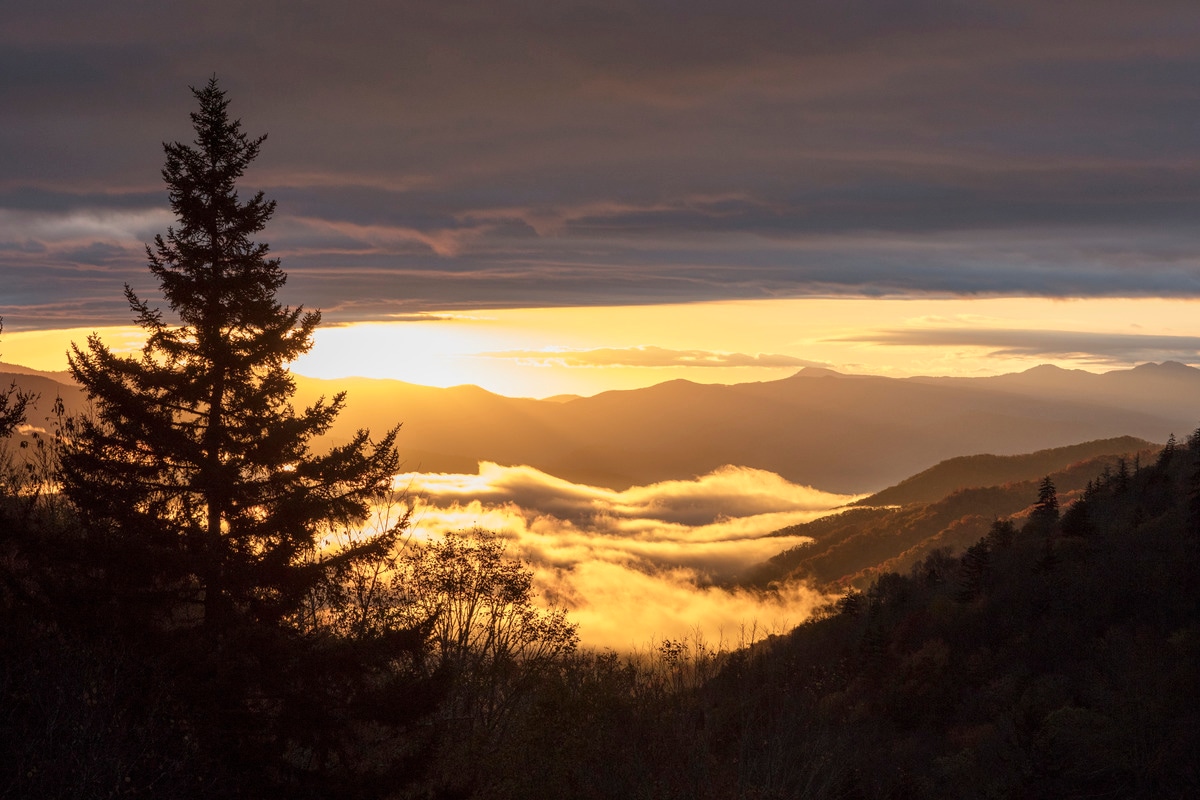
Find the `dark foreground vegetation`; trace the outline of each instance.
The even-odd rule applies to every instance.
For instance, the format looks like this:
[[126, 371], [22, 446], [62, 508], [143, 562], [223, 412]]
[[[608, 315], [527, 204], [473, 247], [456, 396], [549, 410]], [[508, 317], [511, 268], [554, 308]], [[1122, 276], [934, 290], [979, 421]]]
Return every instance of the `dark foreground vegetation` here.
[[[285, 275], [252, 240], [274, 208], [260, 196], [239, 200], [233, 185], [262, 142], [242, 135], [214, 81], [200, 91], [196, 146], [170, 145], [165, 175], [180, 223], [148, 253], [176, 325], [126, 291], [148, 343], [137, 357], [115, 356], [97, 338], [72, 354], [72, 370], [95, 404], [92, 415], [34, 421], [45, 430], [8, 451], [0, 469], [0, 796], [7, 798], [967, 798], [1194, 797], [1200, 789], [1200, 432], [1148, 458], [1095, 465], [1063, 510], [1054, 481], [950, 496], [946, 509], [928, 504], [873, 521], [881, 530], [896, 519], [921, 547], [919, 519], [984, 520], [971, 539], [922, 548], [901, 571], [883, 571], [789, 634], [719, 651], [701, 641], [665, 641], [639, 656], [581, 651], [567, 614], [535, 603], [530, 572], [488, 531], [457, 532], [429, 542], [404, 541], [405, 517], [385, 515], [396, 458], [391, 432], [375, 442], [366, 433], [322, 455], [308, 449], [340, 409], [341, 397], [295, 412], [286, 362], [307, 348], [317, 317], [274, 302]], [[786, 574], [860, 576], [864, 565], [807, 562], [794, 552], [774, 565]], [[29, 397], [0, 391], [0, 438], [23, 423]], [[994, 503], [1032, 507], [1014, 518], [998, 517]]]
[[[1196, 491], [1200, 441], [1194, 438], [1137, 471], [1100, 477], [1062, 514], [1047, 493], [1021, 526], [1002, 519], [965, 552], [935, 551], [904, 575], [889, 572], [792, 632], [731, 652], [716, 653], [701, 642], [666, 642], [640, 658], [576, 651], [571, 626], [530, 607], [526, 573], [482, 532], [413, 553], [395, 588], [425, 586], [424, 605], [416, 610], [489, 606], [463, 628], [443, 628], [423, 642], [430, 672], [396, 660], [388, 680], [407, 681], [412, 725], [389, 728], [365, 719], [349, 724], [348, 687], [379, 680], [386, 673], [345, 655], [307, 664], [312, 673], [291, 672], [321, 648], [322, 635], [281, 629], [273, 637], [204, 652], [194, 632], [131, 625], [122, 599], [97, 581], [75, 513], [54, 497], [6, 494], [3, 507], [0, 617], [0, 751], [6, 754], [0, 789], [5, 797], [577, 797], [581, 798], [1188, 797], [1200, 790], [1200, 508]], [[293, 738], [306, 731], [335, 738], [320, 745], [340, 754], [318, 765], [315, 742], [303, 746]], [[392, 598], [396, 622], [421, 617], [401, 598]], [[507, 651], [487, 631], [522, 632]], [[440, 681], [425, 680], [440, 669], [453, 672]]]

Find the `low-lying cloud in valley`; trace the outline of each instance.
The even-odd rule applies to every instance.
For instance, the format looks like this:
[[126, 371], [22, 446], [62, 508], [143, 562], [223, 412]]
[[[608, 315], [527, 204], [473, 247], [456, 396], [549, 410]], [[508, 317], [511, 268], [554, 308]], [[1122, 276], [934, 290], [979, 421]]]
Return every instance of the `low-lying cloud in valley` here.
[[856, 498], [790, 483], [774, 473], [730, 465], [690, 480], [674, 480], [618, 491], [566, 481], [527, 466], [507, 467], [484, 462], [476, 475], [407, 473], [396, 478], [413, 512], [413, 535], [420, 537], [475, 527], [492, 530], [509, 540], [510, 551], [534, 567], [537, 585], [545, 597], [567, 605], [586, 645], [625, 649], [643, 647], [656, 640], [702, 634], [709, 642], [737, 640], [744, 630], [781, 631], [802, 621], [827, 597], [801, 584], [766, 593], [724, 588], [723, 584], [751, 565], [808, 540], [803, 537], [769, 535], [786, 526], [814, 519]]

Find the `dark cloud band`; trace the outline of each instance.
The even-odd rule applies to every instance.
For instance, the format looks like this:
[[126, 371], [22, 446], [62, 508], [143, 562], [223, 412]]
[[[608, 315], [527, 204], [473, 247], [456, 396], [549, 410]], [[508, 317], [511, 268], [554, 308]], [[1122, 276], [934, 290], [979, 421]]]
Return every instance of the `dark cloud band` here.
[[[0, 44], [0, 270], [22, 287], [0, 298], [12, 329], [54, 324], [95, 294], [94, 269], [113, 271], [112, 307], [85, 325], [127, 321], [119, 284], [144, 272], [140, 244], [162, 230], [161, 141], [190, 138], [187, 88], [217, 71], [248, 131], [271, 135], [246, 184], [279, 200], [279, 216], [265, 234], [291, 274], [293, 297], [344, 321], [445, 308], [644, 303], [810, 295], [997, 294], [1200, 296], [1200, 106], [1194, 101], [1200, 42], [1191, 2], [945, 2], [745, 3], [699, 0], [685, 6], [624, 0], [556, 3], [350, 0], [341, 4], [164, 4], [57, 0], [7, 9]], [[49, 264], [54, 281], [36, 277]]]

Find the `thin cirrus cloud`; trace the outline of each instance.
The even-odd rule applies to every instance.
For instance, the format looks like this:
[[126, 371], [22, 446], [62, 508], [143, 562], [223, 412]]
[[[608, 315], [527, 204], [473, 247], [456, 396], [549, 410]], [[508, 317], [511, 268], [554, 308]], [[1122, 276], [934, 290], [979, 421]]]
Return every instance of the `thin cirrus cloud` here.
[[744, 367], [779, 368], [829, 367], [829, 364], [781, 354], [758, 354], [728, 353], [703, 350], [678, 350], [652, 346], [640, 346], [627, 348], [600, 348], [576, 350], [561, 349], [545, 350], [516, 350], [479, 353], [480, 357], [518, 361], [525, 365], [576, 367], [689, 367], [733, 368]]
[[[265, 234], [292, 277], [287, 300], [329, 308], [332, 322], [448, 308], [651, 303], [782, 296], [955, 294], [1192, 296], [1199, 294], [1200, 106], [1194, 102], [1200, 39], [1191, 2], [920, 3], [742, 3], [702, 0], [682, 6], [625, 0], [553, 3], [348, 0], [341, 4], [164, 4], [58, 0], [8, 9], [0, 40], [0, 212], [24, 214], [21, 230], [0, 236], [0, 270], [21, 282], [0, 309], [12, 329], [50, 325], [87, 301], [91, 325], [127, 321], [120, 283], [147, 284], [140, 246], [167, 224], [103, 226], [66, 235], [71, 220], [162, 214], [167, 202], [159, 180], [162, 140], [190, 139], [188, 87], [217, 72], [249, 134], [271, 133], [244, 184], [280, 200], [277, 218]], [[103, 247], [115, 252], [109, 304], [100, 303], [90, 268]], [[38, 278], [36, 250], [54, 270]]]
[[1199, 336], [1022, 329], [927, 328], [876, 331], [860, 335], [840, 337], [839, 341], [898, 346], [965, 347], [988, 348], [994, 355], [1057, 358], [1088, 359], [1100, 363], [1125, 364], [1130, 362], [1176, 360], [1188, 363], [1200, 362], [1200, 340]]

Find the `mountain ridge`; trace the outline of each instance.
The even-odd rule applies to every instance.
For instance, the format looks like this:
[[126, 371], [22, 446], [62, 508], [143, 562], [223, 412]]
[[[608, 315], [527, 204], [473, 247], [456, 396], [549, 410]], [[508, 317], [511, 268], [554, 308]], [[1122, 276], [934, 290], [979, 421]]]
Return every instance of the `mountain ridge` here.
[[[948, 458], [984, 453], [1011, 455], [1118, 436], [1157, 441], [1192, 430], [1200, 413], [1200, 370], [1170, 363], [1097, 374], [1055, 368], [979, 378], [895, 378], [806, 369], [780, 380], [727, 384], [700, 384], [682, 378], [641, 389], [611, 391], [562, 402], [502, 396], [470, 384], [445, 389], [387, 379], [351, 378], [328, 381], [296, 375], [296, 405], [303, 406], [345, 390], [348, 402], [327, 440], [342, 442], [360, 427], [378, 435], [401, 423], [399, 443], [407, 471], [474, 473], [479, 461], [531, 466], [568, 480], [618, 489], [704, 474], [729, 463], [775, 472], [792, 482], [843, 493], [877, 492]], [[71, 413], [86, 405], [79, 389], [45, 376], [0, 371], [0, 382], [28, 385], [43, 395], [29, 422], [40, 425], [58, 391]]]

